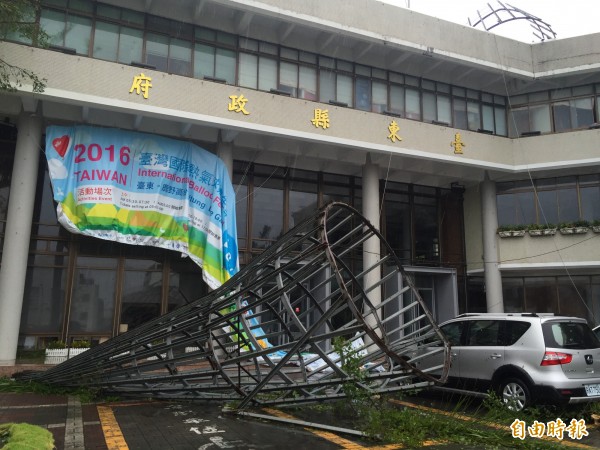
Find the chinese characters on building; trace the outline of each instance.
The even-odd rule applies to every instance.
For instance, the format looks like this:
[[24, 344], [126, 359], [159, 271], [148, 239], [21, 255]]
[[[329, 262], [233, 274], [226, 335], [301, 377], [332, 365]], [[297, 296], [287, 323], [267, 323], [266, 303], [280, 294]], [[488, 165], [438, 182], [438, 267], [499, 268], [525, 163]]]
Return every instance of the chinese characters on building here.
[[388, 127], [389, 134], [387, 138], [391, 140], [394, 144], [397, 141], [402, 141], [402, 139], [397, 134], [400, 128], [395, 120], [393, 120]]
[[141, 93], [144, 99], [148, 99], [149, 94], [149, 90], [152, 86], [150, 77], [144, 75], [144, 73], [140, 73], [140, 75], [134, 77], [129, 93], [135, 92], [138, 96]]
[[228, 111], [232, 111], [236, 113], [242, 112], [245, 116], [250, 114], [245, 108], [246, 104], [249, 100], [242, 94], [238, 95], [240, 96], [234, 95], [229, 95], [230, 101], [228, 105]]
[[[150, 87], [152, 89], [151, 78], [142, 73], [136, 76], [135, 75], [129, 92], [141, 95], [146, 99], [148, 99]], [[227, 110], [236, 113], [241, 113], [248, 116], [250, 112], [247, 108], [249, 99], [242, 94], [238, 95], [228, 95], [229, 100], [227, 104]], [[315, 108], [313, 111], [313, 116], [310, 121], [315, 128], [321, 128], [326, 131], [331, 125], [331, 119], [328, 109]], [[396, 120], [392, 120], [387, 127], [387, 139], [394, 143], [403, 141], [399, 135], [400, 127]], [[467, 146], [462, 139], [460, 133], [455, 133], [454, 139], [450, 144], [454, 149], [454, 154], [463, 154], [463, 148]]]
[[454, 153], [457, 154], [463, 154], [463, 147], [466, 147], [466, 144], [462, 141], [460, 133], [455, 133], [455, 136], [454, 141], [451, 142], [451, 146], [454, 147]]

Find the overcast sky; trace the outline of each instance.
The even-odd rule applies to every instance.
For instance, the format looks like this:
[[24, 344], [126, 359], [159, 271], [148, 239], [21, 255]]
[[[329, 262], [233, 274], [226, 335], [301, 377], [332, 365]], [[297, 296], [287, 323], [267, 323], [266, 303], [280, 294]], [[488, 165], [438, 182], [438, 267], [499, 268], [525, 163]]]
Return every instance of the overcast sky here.
[[[504, 5], [511, 5], [524, 11], [546, 22], [557, 35], [557, 39], [600, 32], [600, 0], [501, 0]], [[381, 0], [405, 8], [409, 5], [412, 10], [464, 25], [469, 26], [468, 18], [477, 20], [477, 11], [483, 16], [491, 11], [487, 3], [496, 9], [500, 6], [496, 0]], [[516, 20], [509, 23], [500, 25], [493, 29], [492, 32], [518, 40], [526, 42], [540, 42], [533, 34], [533, 30], [527, 20]], [[494, 22], [485, 21], [489, 26]], [[477, 29], [483, 29], [480, 25]], [[508, 16], [500, 16], [504, 18]]]

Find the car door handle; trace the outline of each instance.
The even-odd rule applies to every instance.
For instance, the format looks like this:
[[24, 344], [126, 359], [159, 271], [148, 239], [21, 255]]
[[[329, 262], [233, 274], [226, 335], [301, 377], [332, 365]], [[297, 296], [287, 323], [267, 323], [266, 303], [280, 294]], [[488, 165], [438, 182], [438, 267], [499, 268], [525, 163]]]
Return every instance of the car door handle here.
[[497, 359], [502, 357], [502, 355], [497, 353], [493, 353], [495, 354], [491, 354], [491, 358], [493, 359]]
[[458, 355], [458, 353], [451, 353], [452, 358], [453, 357], [457, 357]]

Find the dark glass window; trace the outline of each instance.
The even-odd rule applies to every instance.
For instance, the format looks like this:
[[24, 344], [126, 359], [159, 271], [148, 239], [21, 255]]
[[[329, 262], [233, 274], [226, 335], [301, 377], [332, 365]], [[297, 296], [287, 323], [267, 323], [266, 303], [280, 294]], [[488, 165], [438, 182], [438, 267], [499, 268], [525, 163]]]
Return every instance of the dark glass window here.
[[439, 262], [440, 253], [439, 244], [439, 231], [437, 202], [436, 198], [428, 197], [415, 196], [414, 201], [414, 262], [417, 264], [429, 264]]
[[568, 322], [547, 322], [542, 324], [543, 333], [546, 346], [551, 348], [570, 349], [589, 349], [600, 348], [600, 342], [596, 336], [591, 330], [588, 325], [584, 323]]
[[522, 278], [502, 278], [502, 286], [504, 306], [504, 311], [507, 313], [518, 313], [523, 311], [524, 303], [524, 286]]
[[558, 288], [559, 308], [559, 312], [561, 315], [585, 318], [593, 321], [593, 317], [589, 308], [584, 299], [590, 299], [590, 281], [589, 277], [574, 276], [568, 277], [568, 276], [556, 278]]
[[283, 206], [284, 202], [283, 179], [283, 171], [279, 168], [255, 166], [257, 170], [254, 177], [254, 184], [252, 194], [252, 234], [253, 242], [252, 247], [256, 249], [265, 249], [282, 235], [283, 231]]
[[115, 24], [97, 21], [95, 29], [94, 38], [93, 56], [95, 58], [113, 61], [117, 60], [119, 41], [119, 26]]
[[408, 193], [395, 192], [386, 190], [385, 197], [385, 238], [401, 261], [405, 263], [410, 263], [412, 242], [411, 235], [411, 212]]
[[502, 325], [502, 321], [494, 320], [475, 320], [469, 322], [468, 336], [467, 337], [466, 345], [471, 346], [498, 346], [503, 344], [501, 338], [500, 329]]
[[600, 175], [579, 176], [579, 189], [581, 202], [582, 218], [589, 221], [600, 219]]
[[159, 71], [168, 72], [169, 41], [168, 36], [151, 33], [147, 33], [146, 42], [146, 64], [153, 66]]
[[67, 274], [66, 265], [66, 258], [59, 256], [49, 256], [48, 259], [53, 259], [57, 266], [54, 267], [28, 267], [27, 271], [20, 329], [21, 333], [60, 333], [62, 326]]
[[453, 346], [458, 346], [462, 345], [463, 340], [462, 339], [463, 330], [466, 322], [452, 322], [441, 327], [441, 330], [445, 335], [449, 342]]
[[151, 260], [126, 259], [124, 263], [124, 270], [121, 298], [120, 327], [127, 324], [127, 329], [130, 330], [160, 315], [161, 309], [162, 285], [163, 279], [162, 264]]
[[[115, 303], [116, 275], [116, 259], [100, 258], [78, 257], [77, 267], [74, 273], [73, 289], [68, 332], [73, 333], [105, 334], [112, 335]], [[106, 267], [99, 268], [105, 263]]]
[[514, 345], [525, 333], [531, 326], [531, 323], [527, 322], [514, 321], [510, 320], [505, 322], [504, 345], [509, 346]]
[[534, 191], [529, 180], [528, 181], [516, 182], [498, 183], [497, 188], [497, 199], [498, 221], [498, 225], [525, 224], [535, 223], [536, 219], [536, 215]]
[[548, 283], [548, 278], [540, 277], [531, 277], [525, 279], [525, 312], [546, 313], [552, 313], [558, 311], [558, 302], [556, 286], [554, 283]]
[[318, 186], [317, 173], [298, 170], [293, 170], [293, 177], [289, 182], [288, 230], [292, 228], [308, 217], [312, 216], [318, 208], [318, 199], [317, 190]]
[[118, 62], [126, 64], [130, 64], [132, 62], [142, 62], [143, 36], [143, 31], [137, 29], [126, 27], [121, 27], [120, 32], [118, 58]]

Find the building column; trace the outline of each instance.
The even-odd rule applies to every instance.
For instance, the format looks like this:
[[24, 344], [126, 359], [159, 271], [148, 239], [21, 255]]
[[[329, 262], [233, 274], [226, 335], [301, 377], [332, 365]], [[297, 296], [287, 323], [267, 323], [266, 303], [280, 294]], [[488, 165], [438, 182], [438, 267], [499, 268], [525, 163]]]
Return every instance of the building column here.
[[42, 117], [29, 113], [22, 113], [18, 122], [18, 132], [15, 155], [10, 188], [10, 193], [0, 274], [0, 365], [15, 365], [26, 276], [27, 264], [37, 180], [39, 155], [42, 132]]
[[217, 149], [217, 156], [222, 160], [228, 171], [230, 179], [233, 181], [233, 143], [229, 142], [219, 142]]
[[[377, 165], [372, 163], [370, 154], [367, 154], [365, 165], [363, 166], [362, 189], [362, 212], [365, 218], [379, 231], [380, 217], [379, 178]], [[363, 269], [374, 265], [381, 259], [379, 238], [373, 237], [363, 243]], [[380, 268], [377, 268], [365, 275], [364, 282], [366, 286], [371, 286], [378, 283], [381, 278]], [[367, 295], [373, 306], [378, 306], [381, 302], [381, 290], [379, 286]], [[377, 327], [377, 319], [372, 315], [367, 318], [367, 324], [373, 328]]]
[[504, 312], [501, 274], [499, 268], [497, 242], [496, 232], [498, 225], [497, 213], [496, 192], [495, 183], [489, 179], [487, 172], [485, 178], [481, 185], [482, 234], [483, 236], [483, 253], [487, 312], [498, 313]]

